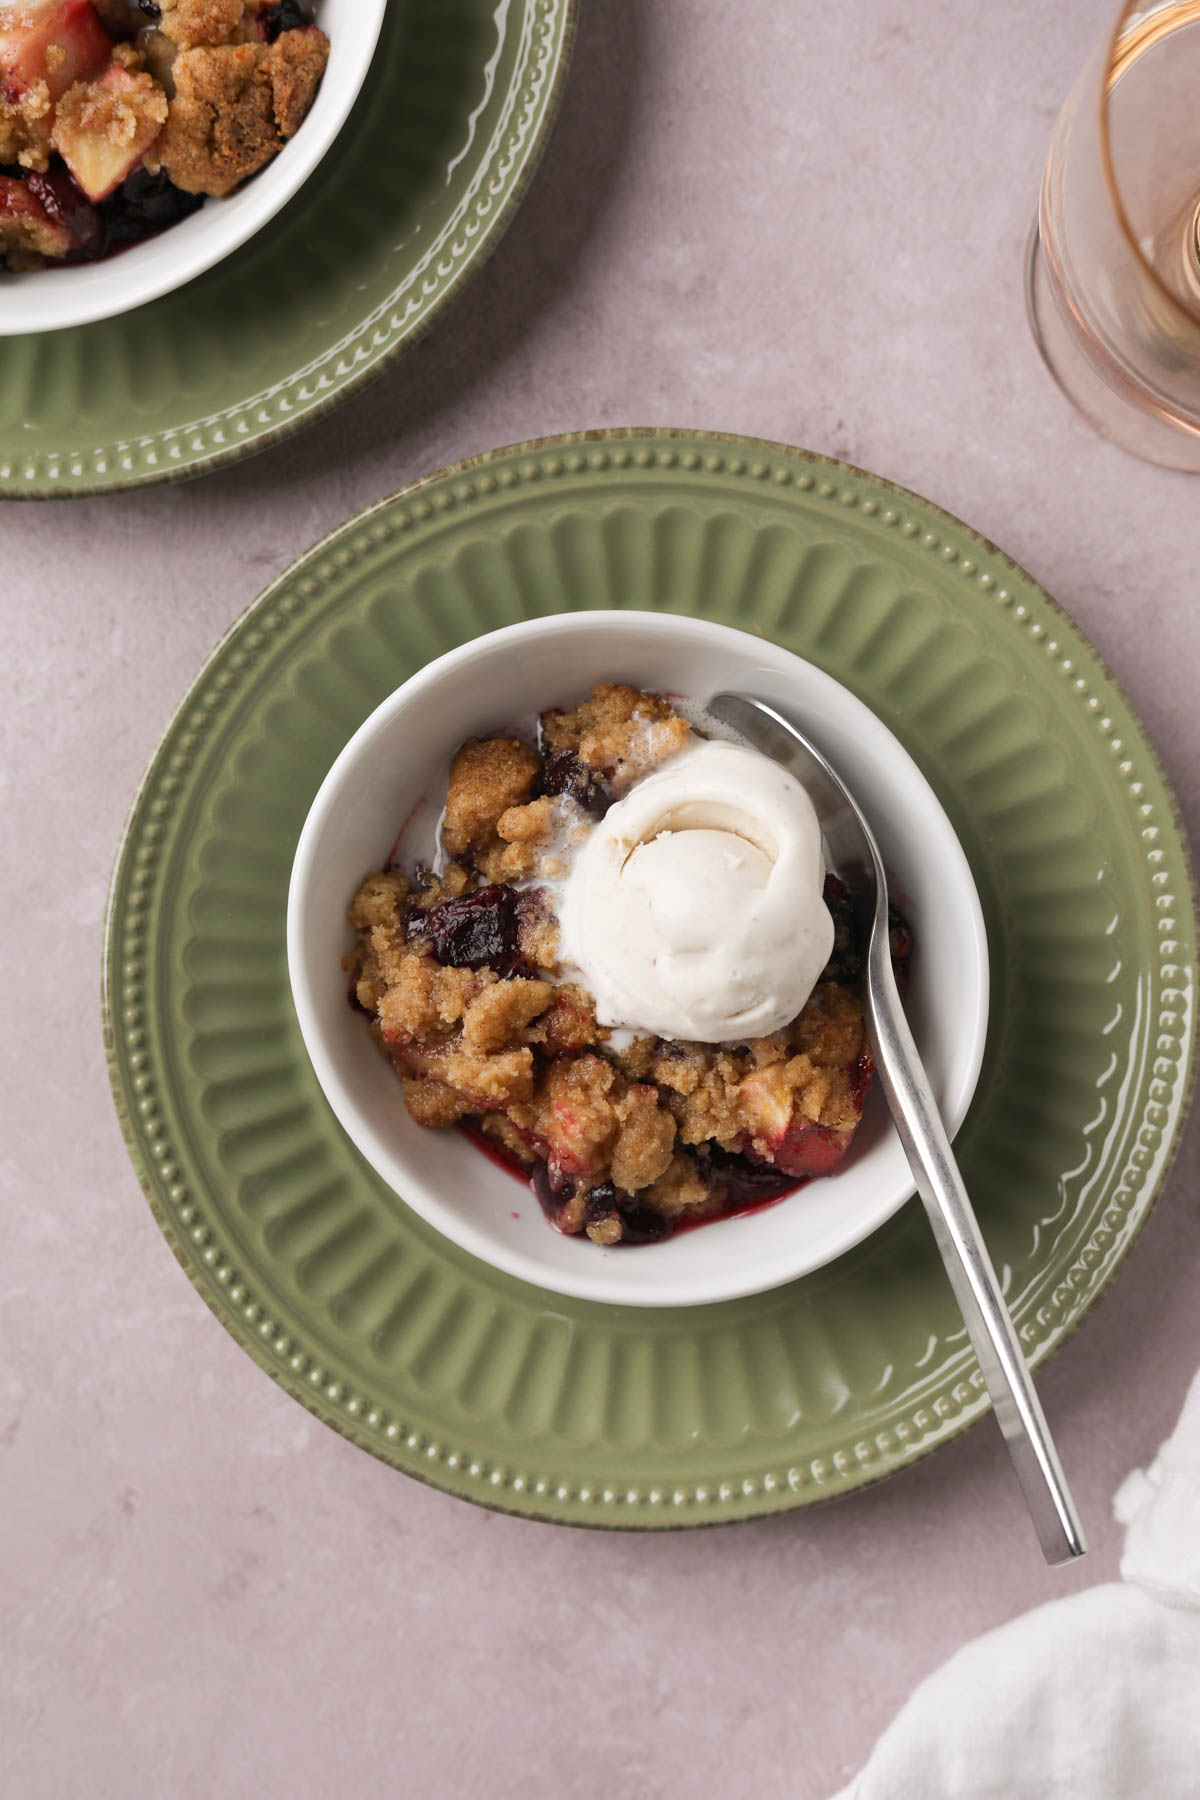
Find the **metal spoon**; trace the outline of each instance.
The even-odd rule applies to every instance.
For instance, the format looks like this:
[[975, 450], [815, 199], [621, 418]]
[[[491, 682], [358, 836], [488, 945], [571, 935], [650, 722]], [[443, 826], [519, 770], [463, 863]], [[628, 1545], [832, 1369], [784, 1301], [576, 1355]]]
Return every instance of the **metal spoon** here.
[[935, 1236], [1046, 1560], [1054, 1565], [1084, 1554], [1086, 1541], [1022, 1351], [899, 998], [890, 958], [886, 876], [875, 838], [860, 809], [828, 762], [792, 724], [763, 702], [735, 693], [721, 693], [708, 702], [708, 710], [766, 753], [790, 768], [813, 799], [833, 865], [859, 895], [861, 908], [871, 922], [865, 994], [868, 1031], [882, 1086]]

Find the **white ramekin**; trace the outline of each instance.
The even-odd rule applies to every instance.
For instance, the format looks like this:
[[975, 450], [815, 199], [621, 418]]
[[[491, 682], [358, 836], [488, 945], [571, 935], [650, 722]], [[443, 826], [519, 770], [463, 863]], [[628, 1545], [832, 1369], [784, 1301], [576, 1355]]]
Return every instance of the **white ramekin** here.
[[365, 1020], [349, 1006], [341, 958], [353, 944], [345, 913], [365, 872], [381, 865], [412, 806], [444, 784], [447, 762], [460, 741], [553, 705], [571, 706], [599, 679], [613, 679], [702, 699], [725, 687], [763, 697], [802, 725], [844, 776], [872, 822], [918, 944], [907, 1007], [951, 1132], [965, 1117], [981, 1066], [988, 1015], [988, 956], [982, 913], [967, 859], [940, 804], [913, 760], [871, 710], [832, 678], [785, 650], [741, 631], [670, 614], [585, 611], [524, 623], [479, 638], [425, 666], [372, 713], [338, 757], [315, 798], [297, 846], [288, 901], [287, 946], [291, 983], [300, 1027], [319, 1082], [337, 1118], [364, 1157], [404, 1203], [456, 1244], [500, 1269], [546, 1289], [600, 1302], [646, 1306], [680, 1306], [724, 1300], [777, 1286], [827, 1263], [878, 1228], [913, 1192], [913, 1183], [876, 1082], [856, 1141], [840, 1169], [770, 1207], [645, 1246], [602, 1248], [552, 1229], [528, 1186], [494, 1165], [457, 1132], [423, 1129], [407, 1116], [399, 1083], [370, 1040]]

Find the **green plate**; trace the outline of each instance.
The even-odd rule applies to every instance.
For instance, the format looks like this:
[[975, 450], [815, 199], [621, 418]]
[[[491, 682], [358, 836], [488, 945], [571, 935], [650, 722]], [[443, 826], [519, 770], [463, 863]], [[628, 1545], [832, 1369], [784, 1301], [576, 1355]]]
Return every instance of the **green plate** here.
[[1189, 1096], [1195, 1013], [1195, 922], [1188, 861], [1170, 791], [1132, 707], [1078, 630], [1028, 576], [972, 532], [929, 504], [864, 473], [783, 447], [699, 433], [595, 432], [507, 449], [427, 478], [348, 523], [272, 584], [220, 645], [178, 710], [135, 801], [111, 891], [104, 978], [113, 1087], [134, 1162], [165, 1236], [206, 1301], [259, 1365], [328, 1424], [393, 1465], [464, 1497], [517, 1513], [576, 1523], [649, 1527], [716, 1522], [801, 1506], [899, 1469], [985, 1412], [982, 1384], [918, 1203], [841, 1260], [789, 1287], [734, 1303], [679, 1311], [608, 1308], [541, 1293], [474, 1262], [409, 1213], [357, 1155], [326, 1107], [299, 1040], [285, 963], [284, 910], [294, 845], [321, 777], [364, 716], [426, 661], [490, 628], [567, 609], [617, 607], [689, 612], [768, 636], [829, 671], [873, 707], [920, 763], [959, 832], [983, 900], [992, 955], [991, 1031], [977, 1099], [958, 1141], [964, 1169], [1028, 1353], [1039, 1364], [1083, 1317], [1127, 1255], [1163, 1182]]
[[578, 0], [390, 0], [376, 56], [361, 96], [334, 147], [290, 205], [245, 247], [183, 289], [128, 314], [90, 326], [0, 341], [0, 497], [37, 497], [106, 492], [190, 476], [238, 459], [307, 426], [383, 370], [419, 338], [496, 246], [537, 164], [562, 93]]

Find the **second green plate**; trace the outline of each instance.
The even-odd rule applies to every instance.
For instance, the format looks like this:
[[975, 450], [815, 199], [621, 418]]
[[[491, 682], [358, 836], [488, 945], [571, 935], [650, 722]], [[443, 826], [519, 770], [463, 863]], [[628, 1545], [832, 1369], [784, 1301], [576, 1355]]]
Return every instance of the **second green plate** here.
[[312, 423], [382, 370], [421, 336], [497, 244], [537, 163], [560, 99], [573, 36], [577, 0], [391, 0], [368, 80], [338, 141], [291, 204], [242, 249], [179, 291], [118, 318], [67, 331], [0, 339], [0, 497], [41, 497], [106, 492], [181, 478], [239, 459]]
[[1122, 1263], [1163, 1181], [1187, 1103], [1194, 1030], [1196, 946], [1189, 866], [1169, 790], [1130, 704], [1078, 630], [1029, 578], [976, 535], [932, 506], [861, 472], [771, 444], [685, 433], [607, 432], [520, 446], [435, 475], [351, 521], [274, 582], [221, 644], [179, 709], [137, 797], [113, 881], [104, 982], [113, 1085], [135, 1166], [168, 1242], [218, 1317], [267, 1373], [337, 1430], [398, 1468], [489, 1506], [567, 1522], [652, 1527], [730, 1520], [807, 1504], [897, 1470], [983, 1413], [982, 1384], [921, 1209], [915, 1202], [845, 1258], [791, 1286], [734, 1303], [682, 1311], [608, 1308], [562, 1299], [501, 1276], [434, 1234], [372, 1174], [331, 1117], [302, 1047], [289, 993], [283, 923], [293, 849], [316, 788], [346, 739], [389, 692], [429, 659], [491, 628], [569, 608], [618, 607], [684, 611], [764, 634], [829, 671], [868, 703], [916, 757], [962, 838], [985, 909], [993, 972], [991, 1030], [976, 1101], [957, 1142], [966, 1176], [1029, 1357], [1039, 1364], [1083, 1317]]

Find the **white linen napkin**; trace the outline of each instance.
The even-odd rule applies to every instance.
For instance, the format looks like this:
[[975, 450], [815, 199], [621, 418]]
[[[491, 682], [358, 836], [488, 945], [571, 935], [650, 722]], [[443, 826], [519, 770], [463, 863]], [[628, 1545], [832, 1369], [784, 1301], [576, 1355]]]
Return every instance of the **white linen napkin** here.
[[1039, 1607], [967, 1645], [918, 1687], [880, 1740], [864, 1770], [836, 1800], [1196, 1800], [1200, 1793], [1200, 1374], [1196, 1375], [1176, 1429], [1148, 1470], [1131, 1473], [1114, 1498], [1115, 1515], [1127, 1528], [1120, 1580]]

